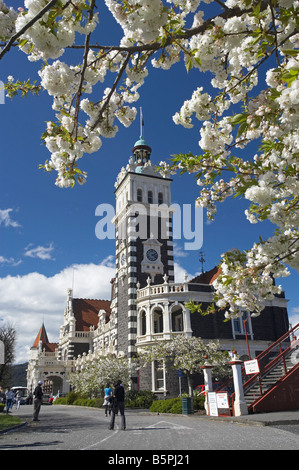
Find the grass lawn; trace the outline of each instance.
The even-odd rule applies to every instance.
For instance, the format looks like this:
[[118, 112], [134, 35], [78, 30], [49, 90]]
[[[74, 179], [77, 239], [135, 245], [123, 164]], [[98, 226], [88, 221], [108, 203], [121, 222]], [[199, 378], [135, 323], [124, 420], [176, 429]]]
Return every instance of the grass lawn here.
[[3, 431], [12, 427], [20, 424], [23, 422], [21, 418], [15, 416], [11, 416], [9, 413], [8, 415], [5, 413], [0, 413], [0, 431]]

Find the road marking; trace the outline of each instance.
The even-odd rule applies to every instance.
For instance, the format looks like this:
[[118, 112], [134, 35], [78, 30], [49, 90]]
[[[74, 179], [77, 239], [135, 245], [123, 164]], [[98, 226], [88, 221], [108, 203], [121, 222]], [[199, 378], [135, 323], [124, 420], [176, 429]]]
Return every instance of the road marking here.
[[160, 421], [153, 425], [147, 426], [147, 430], [149, 428], [154, 428], [162, 424], [166, 424], [166, 425], [178, 430], [183, 429], [192, 429], [192, 428], [185, 426], [169, 422], [165, 421]]
[[90, 449], [90, 448], [100, 444], [106, 441], [115, 435], [119, 430], [118, 424], [117, 426], [116, 424], [116, 428], [111, 435], [106, 436], [105, 438], [95, 443], [81, 449], [79, 450], [85, 450]]

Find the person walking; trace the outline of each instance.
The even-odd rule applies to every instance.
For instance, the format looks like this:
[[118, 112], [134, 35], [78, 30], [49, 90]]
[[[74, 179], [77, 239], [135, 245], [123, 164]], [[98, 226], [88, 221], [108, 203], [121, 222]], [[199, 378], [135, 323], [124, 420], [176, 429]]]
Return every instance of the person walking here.
[[110, 384], [107, 384], [105, 389], [104, 390], [104, 401], [103, 405], [105, 410], [105, 415], [107, 418], [107, 414], [109, 411], [109, 417], [111, 414], [112, 402], [113, 396], [112, 398], [113, 392], [114, 391], [110, 388]]
[[10, 389], [8, 389], [5, 395], [6, 395], [6, 414], [10, 413], [9, 412], [9, 409], [12, 408], [14, 400], [14, 394], [12, 390]]
[[124, 386], [122, 385], [120, 379], [115, 385], [114, 393], [113, 394], [112, 411], [109, 429], [112, 430], [114, 429], [115, 420], [115, 416], [120, 410], [121, 418], [121, 429], [124, 430], [126, 429], [126, 424], [125, 411], [124, 413], [125, 407], [125, 393]]
[[16, 409], [18, 410], [20, 406], [21, 400], [21, 392], [19, 391], [17, 391], [16, 396]]
[[34, 397], [34, 408], [33, 421], [39, 421], [38, 418], [40, 410], [42, 403], [43, 392], [42, 389], [42, 381], [39, 381], [38, 384], [33, 393]]

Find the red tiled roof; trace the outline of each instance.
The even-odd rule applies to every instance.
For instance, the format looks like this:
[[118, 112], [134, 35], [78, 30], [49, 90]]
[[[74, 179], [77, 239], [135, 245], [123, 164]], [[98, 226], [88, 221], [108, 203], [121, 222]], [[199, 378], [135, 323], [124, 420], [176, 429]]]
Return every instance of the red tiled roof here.
[[216, 266], [211, 270], [206, 272], [199, 275], [193, 279], [188, 282], [192, 283], [206, 284], [210, 285], [214, 282], [221, 273], [222, 272], [221, 269]]
[[76, 320], [76, 331], [89, 331], [91, 326], [97, 327], [99, 318], [98, 319], [98, 314], [100, 309], [105, 310], [106, 314], [106, 323], [109, 319], [110, 315], [110, 307], [111, 301], [106, 300], [86, 299], [73, 299], [72, 303], [74, 315]]
[[44, 348], [46, 352], [56, 352], [54, 351], [58, 348], [59, 344], [57, 343], [46, 343], [48, 344], [43, 344], [43, 350]]
[[58, 343], [51, 343], [49, 342], [45, 327], [43, 323], [35, 340], [33, 344], [32, 348], [38, 348], [41, 340], [42, 344], [42, 349], [45, 349], [46, 352], [55, 352], [55, 349], [59, 348], [58, 347]]
[[49, 342], [46, 331], [44, 324], [45, 323], [43, 323], [35, 340], [32, 347], [34, 348], [38, 348], [40, 340], [41, 342], [42, 340], [43, 345], [44, 344], [50, 343]]

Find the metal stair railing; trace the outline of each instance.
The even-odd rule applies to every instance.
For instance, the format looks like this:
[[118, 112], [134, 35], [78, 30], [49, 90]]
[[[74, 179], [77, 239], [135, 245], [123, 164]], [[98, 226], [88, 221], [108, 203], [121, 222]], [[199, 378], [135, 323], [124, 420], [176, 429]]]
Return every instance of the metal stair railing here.
[[[273, 387], [275, 383], [288, 373], [292, 369], [288, 369], [287, 359], [299, 348], [299, 340], [295, 335], [299, 336], [299, 323], [298, 323], [281, 337], [256, 357], [258, 361], [260, 372], [253, 375], [246, 375], [245, 367], [242, 367], [241, 373], [245, 398], [249, 391], [255, 388], [255, 395], [252, 403], [248, 403], [248, 411], [252, 409], [254, 403], [258, 400]], [[215, 391], [227, 391], [229, 395], [232, 411], [235, 396], [234, 389], [233, 378], [231, 378]], [[278, 365], [281, 369], [279, 377], [271, 383], [270, 381], [265, 389], [265, 378], [278, 369]], [[292, 365], [295, 366], [296, 362]]]

